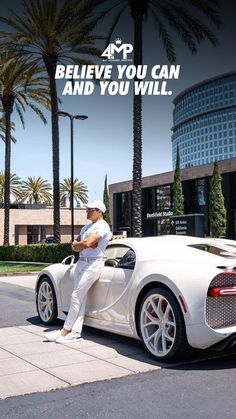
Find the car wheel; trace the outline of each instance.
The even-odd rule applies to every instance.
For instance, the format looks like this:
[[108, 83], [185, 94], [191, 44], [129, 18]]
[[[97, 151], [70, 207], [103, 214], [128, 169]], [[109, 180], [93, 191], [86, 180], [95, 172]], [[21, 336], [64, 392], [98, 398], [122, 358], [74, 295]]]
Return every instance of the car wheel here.
[[57, 304], [55, 292], [53, 285], [50, 279], [46, 277], [45, 277], [40, 280], [40, 281], [38, 285], [36, 297], [36, 302], [38, 314], [42, 322], [47, 325], [52, 324], [56, 322], [58, 313], [57, 310]]
[[150, 354], [156, 359], [160, 361], [167, 361], [179, 357], [186, 349], [187, 343], [184, 320], [179, 306], [175, 298], [172, 293], [164, 288], [158, 287], [148, 292], [143, 299], [140, 307], [139, 318], [139, 330], [144, 345]]

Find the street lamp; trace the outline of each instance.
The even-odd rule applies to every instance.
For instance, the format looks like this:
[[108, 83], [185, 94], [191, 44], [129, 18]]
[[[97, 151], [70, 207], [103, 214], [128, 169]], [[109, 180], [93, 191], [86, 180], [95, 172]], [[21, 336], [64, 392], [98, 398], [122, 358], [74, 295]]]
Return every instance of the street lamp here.
[[73, 123], [74, 119], [84, 120], [88, 118], [88, 116], [84, 115], [72, 115], [66, 112], [62, 111], [58, 111], [57, 114], [58, 116], [67, 117], [70, 119], [70, 128], [71, 136], [70, 141], [71, 139], [71, 174], [70, 178], [71, 184], [70, 202], [71, 214], [71, 242], [73, 242], [74, 238], [74, 140]]

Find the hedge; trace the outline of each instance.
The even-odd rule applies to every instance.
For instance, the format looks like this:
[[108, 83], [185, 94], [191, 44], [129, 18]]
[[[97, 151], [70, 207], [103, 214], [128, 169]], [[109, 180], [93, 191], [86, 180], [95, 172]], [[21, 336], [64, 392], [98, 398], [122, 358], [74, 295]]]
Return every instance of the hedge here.
[[36, 262], [59, 263], [66, 257], [73, 254], [70, 244], [32, 244], [30, 245], [2, 246], [0, 246], [0, 260], [5, 261], [13, 261]]

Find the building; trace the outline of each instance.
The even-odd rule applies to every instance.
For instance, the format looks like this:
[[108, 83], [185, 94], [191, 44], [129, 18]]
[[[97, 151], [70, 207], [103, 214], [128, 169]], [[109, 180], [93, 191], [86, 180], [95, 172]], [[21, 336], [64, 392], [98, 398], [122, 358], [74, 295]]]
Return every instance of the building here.
[[210, 163], [216, 160], [221, 160], [236, 157], [236, 72], [231, 72], [207, 80], [188, 88], [179, 94], [174, 100], [172, 147], [172, 155], [173, 169], [175, 168], [176, 160], [177, 145], [179, 146], [180, 156], [180, 168], [195, 166]]
[[[29, 205], [25, 204], [17, 205], [12, 204], [10, 211], [10, 230], [9, 237], [10, 245], [25, 244], [29, 244], [43, 242], [49, 237], [53, 235], [53, 208], [40, 205]], [[68, 243], [71, 239], [71, 211], [67, 208], [61, 208], [60, 213], [61, 235], [61, 243]], [[87, 224], [86, 210], [81, 208], [75, 208], [74, 211], [75, 236], [78, 235], [83, 225]], [[4, 209], [0, 208], [0, 245], [3, 245], [3, 239], [4, 213]]]
[[[142, 178], [142, 227], [144, 236], [151, 236], [165, 234], [169, 233], [170, 227], [170, 217], [172, 214], [172, 189], [174, 178], [174, 171]], [[213, 172], [213, 164], [200, 165], [202, 166], [189, 167], [181, 170], [181, 177], [185, 202], [185, 214], [191, 214], [200, 213], [205, 215], [205, 235], [209, 235], [209, 204], [208, 200], [209, 192], [210, 178]], [[113, 219], [113, 230], [122, 231], [126, 230], [131, 235], [132, 187], [132, 180], [110, 185], [109, 189], [112, 219]], [[227, 238], [236, 239], [236, 158], [223, 160], [218, 163], [222, 178], [222, 185], [227, 213]]]

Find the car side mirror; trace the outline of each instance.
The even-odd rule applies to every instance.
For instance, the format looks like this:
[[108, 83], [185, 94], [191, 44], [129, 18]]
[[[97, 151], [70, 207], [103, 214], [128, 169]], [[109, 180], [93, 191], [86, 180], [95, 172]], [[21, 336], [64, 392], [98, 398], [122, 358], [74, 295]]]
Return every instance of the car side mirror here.
[[109, 258], [105, 260], [104, 265], [104, 266], [115, 267], [117, 266], [118, 262], [118, 260], [114, 258]]
[[73, 255], [69, 255], [71, 256], [67, 256], [64, 260], [63, 258], [62, 264], [65, 265], [72, 265], [74, 262], [75, 256]]

